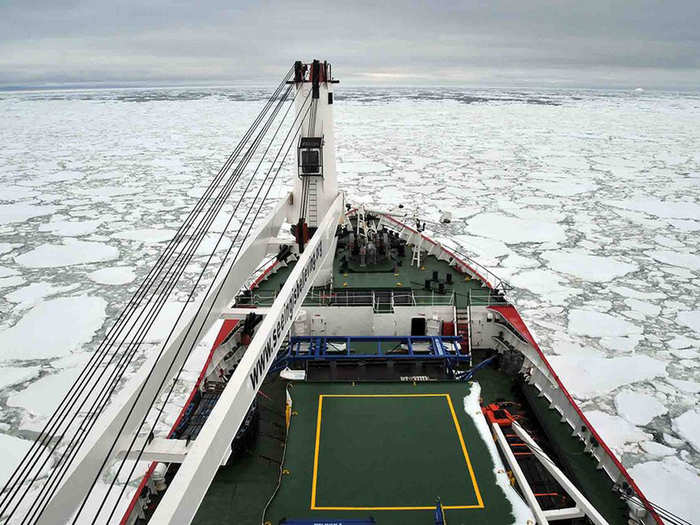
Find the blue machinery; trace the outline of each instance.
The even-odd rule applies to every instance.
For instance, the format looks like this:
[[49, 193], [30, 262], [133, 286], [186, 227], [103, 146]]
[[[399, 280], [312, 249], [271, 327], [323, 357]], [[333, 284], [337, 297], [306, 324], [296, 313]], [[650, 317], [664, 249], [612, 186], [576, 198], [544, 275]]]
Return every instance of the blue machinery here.
[[[278, 357], [271, 370], [272, 372], [280, 370], [292, 363], [317, 360], [385, 360], [442, 360], [450, 372], [459, 363], [471, 364], [471, 355], [462, 353], [459, 336], [381, 336], [377, 337], [365, 336], [305, 336], [291, 338], [286, 352]], [[370, 348], [377, 351], [370, 352]]]

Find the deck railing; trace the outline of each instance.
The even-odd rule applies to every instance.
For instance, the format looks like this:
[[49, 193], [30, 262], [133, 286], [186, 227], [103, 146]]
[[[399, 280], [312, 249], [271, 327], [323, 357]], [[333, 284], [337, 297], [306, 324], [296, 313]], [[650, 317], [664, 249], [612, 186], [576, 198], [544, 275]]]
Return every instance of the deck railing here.
[[510, 284], [496, 275], [489, 269], [470, 257], [461, 252], [453, 247], [450, 247], [449, 250], [474, 269], [478, 269], [479, 273], [488, 280], [493, 287], [494, 290], [499, 291], [505, 294], [512, 288]]
[[[416, 294], [412, 291], [398, 292], [387, 290], [370, 290], [361, 293], [339, 290], [330, 292], [326, 290], [319, 291], [313, 290], [308, 293], [302, 305], [307, 306], [372, 306], [375, 312], [393, 312], [395, 308], [406, 306], [451, 306], [455, 304], [455, 293], [440, 294], [434, 293]], [[237, 303], [261, 306], [271, 306], [277, 296], [277, 291], [255, 291], [247, 296], [239, 296]]]
[[467, 302], [467, 306], [489, 306], [493, 305], [506, 304], [507, 302], [504, 295], [499, 295], [490, 290], [484, 289], [470, 289], [468, 293]]
[[454, 292], [447, 294], [437, 294], [433, 292], [430, 294], [423, 294], [417, 295], [413, 292], [413, 306], [451, 306], [455, 304], [455, 296]]

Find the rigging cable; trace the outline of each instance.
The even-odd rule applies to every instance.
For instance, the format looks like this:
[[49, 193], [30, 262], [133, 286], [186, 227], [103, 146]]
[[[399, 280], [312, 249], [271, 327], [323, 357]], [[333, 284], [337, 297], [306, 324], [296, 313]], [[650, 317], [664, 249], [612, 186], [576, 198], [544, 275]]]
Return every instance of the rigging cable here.
[[[665, 521], [670, 523], [673, 525], [693, 525], [692, 523], [668, 510], [648, 500], [647, 501], [649, 504]], [[638, 497], [625, 494], [620, 494], [621, 498], [631, 503], [648, 510]]]
[[[286, 142], [295, 126], [300, 113], [298, 113], [282, 143], [280, 148], [272, 162], [268, 171], [253, 200], [253, 205], [249, 208], [243, 221], [234, 239], [230, 245], [225, 256], [217, 271], [217, 273], [210, 285], [206, 295], [211, 293], [219, 273], [222, 271], [240, 233], [256, 202], [267, 182], [283, 149]], [[305, 117], [308, 112], [308, 107], [307, 111], [302, 118], [284, 154], [275, 174], [267, 187], [266, 193], [260, 201], [253, 220], [248, 224], [248, 228], [245, 234], [244, 239], [248, 237], [273, 186], [288, 154], [300, 129]], [[171, 396], [183, 370], [186, 362], [195, 345], [193, 344], [186, 352], [185, 356], [162, 404], [151, 427], [149, 435], [153, 433], [158, 422]], [[209, 316], [223, 288], [221, 285], [216, 292], [215, 299], [211, 304], [206, 315], [201, 323], [195, 336], [195, 341], [198, 340]], [[127, 479], [131, 479], [137, 465], [143, 454], [148, 443], [146, 441], [141, 447], [137, 458], [133, 463], [131, 470]], [[115, 511], [127, 485], [124, 483], [114, 506], [107, 520], [109, 522]], [[231, 260], [228, 272], [233, 268], [233, 264], [238, 258], [243, 248], [243, 242], [238, 247], [236, 254]], [[126, 454], [122, 462], [110, 485], [110, 491], [120, 472], [126, 461]], [[95, 523], [103, 506], [106, 501], [108, 493], [104, 498], [92, 522]], [[131, 451], [139, 434], [135, 433], [127, 453]], [[151, 402], [151, 407], [154, 405], [160, 395], [156, 395]], [[141, 425], [145, 423], [148, 413], [143, 417]], [[193, 327], [194, 319], [188, 328], [188, 332]], [[275, 136], [281, 127], [282, 121], [275, 134]], [[175, 362], [175, 358], [171, 361], [171, 367]], [[164, 386], [162, 381], [158, 391]], [[179, 351], [183, 348], [181, 343]], [[272, 145], [272, 140], [267, 148]], [[307, 101], [305, 100], [302, 109]], [[203, 302], [199, 308], [203, 307]]]
[[[239, 179], [241, 175], [277, 114], [281, 105], [279, 101], [277, 106], [262, 129], [258, 134], [229, 181], [219, 195], [220, 204], [208, 212], [209, 216], [199, 234], [198, 242], [191, 243], [185, 258], [180, 264], [178, 271], [171, 278], [173, 288], [185, 267], [194, 254], [199, 243], [207, 233], [208, 229], [228, 197], [235, 184]], [[72, 440], [78, 439], [78, 443], [70, 453], [68, 462], [61, 465], [62, 469], [55, 469], [59, 474], [59, 478], [53, 480], [52, 485], [44, 493], [38, 506], [36, 506], [31, 514], [41, 513], [48, 504], [53, 493], [58, 489], [60, 481], [66, 474], [69, 462], [73, 460], [79, 448], [85, 440], [89, 432], [96, 422], [99, 414], [106, 406], [108, 399], [104, 397], [95, 401], [93, 408], [98, 404], [88, 428], [82, 429], [82, 435], [76, 434]], [[129, 342], [131, 347], [127, 349], [128, 361], [122, 367], [122, 374], [149, 330], [160, 310], [153, 311], [147, 327], [141, 327], [140, 333], [136, 336], [138, 340]], [[116, 380], [112, 384], [112, 392], [118, 387]], [[161, 309], [167, 297], [161, 301]], [[69, 450], [65, 450], [61, 460]], [[182, 315], [182, 311], [176, 322], [177, 323]]]
[[[200, 232], [195, 237], [191, 237], [188, 241], [188, 243], [193, 245], [189, 253], [185, 252], [180, 253], [178, 257], [185, 253], [185, 260], [181, 262], [179, 272], [174, 273], [169, 278], [171, 283], [168, 293], [172, 290], [182, 272], [182, 271], [194, 253], [194, 249], [198, 246], [202, 239], [225, 200], [230, 192], [230, 188], [227, 193], [226, 185], [217, 198], [220, 202], [217, 206], [216, 202], [207, 213], [209, 217], [208, 221], [206, 216], [202, 219], [204, 226], [199, 228]], [[129, 354], [128, 347], [127, 350], [120, 359], [116, 369], [112, 373], [112, 377], [117, 374], [113, 381], [111, 391], [107, 392], [107, 396], [110, 396], [117, 386], [117, 382], [125, 370], [125, 366], [130, 362], [134, 355], [139, 344], [141, 344], [142, 340], [138, 341], [135, 346], [133, 339], [130, 344], [133, 348]], [[151, 317], [150, 321], [144, 330], [142, 324], [141, 329], [144, 331], [144, 335], [148, 330], [164, 304], [168, 294], [162, 293], [159, 299], [160, 304], [156, 303], [149, 314]], [[102, 407], [98, 410], [95, 410], [95, 407], [100, 398], [93, 403], [88, 416], [92, 416], [97, 417], [101, 411]], [[235, 185], [235, 182], [238, 178], [234, 172], [234, 176], [232, 176], [226, 184], [227, 186], [231, 187], [231, 180]], [[61, 470], [54, 466], [54, 469], [51, 473], [50, 478]], [[70, 442], [68, 448], [70, 448], [77, 436], [77, 433]], [[105, 393], [105, 388], [110, 386], [108, 382], [103, 388], [101, 394]], [[68, 449], [62, 454], [59, 463], [64, 458]], [[167, 273], [161, 282], [162, 283], [171, 274]], [[126, 364], [122, 365], [122, 369], [120, 372], [119, 367], [126, 359]], [[250, 149], [246, 154], [250, 154]], [[85, 419], [82, 424], [85, 425]], [[122, 346], [123, 342], [119, 347], [120, 348]], [[75, 419], [75, 414], [72, 418]]]
[[[207, 190], [202, 198], [191, 212], [183, 226], [180, 230], [181, 235], [177, 235], [171, 242], [169, 246], [159, 260], [166, 263], [169, 260], [170, 256], [178, 246], [180, 241], [184, 236], [192, 223], [192, 219], [200, 212], [202, 207], [210, 197], [220, 181], [226, 173], [246, 142], [257, 127], [259, 123], [267, 112], [267, 110], [272, 102], [276, 99], [279, 93], [279, 87], [266, 106], [248, 131], [239, 145], [234, 152], [229, 158], [217, 177]], [[23, 470], [21, 464], [16, 471], [17, 473], [21, 468], [20, 476], [15, 477], [14, 481], [8, 482], [8, 485], [12, 484], [13, 485], [8, 487], [9, 490], [3, 502], [5, 505], [3, 510], [5, 510], [16, 494], [17, 496], [18, 490], [11, 490], [17, 486], [18, 482], [24, 481], [32, 473], [25, 470], [28, 465], [36, 466], [36, 461], [32, 462], [36, 457], [36, 453], [33, 454], [29, 453], [25, 457], [25, 464]], [[46, 430], [49, 427], [50, 423], [46, 424], [44, 435], [44, 441], [38, 440], [37, 443], [42, 444], [48, 441], [52, 435], [54, 435], [61, 423], [66, 419], [67, 415], [62, 415], [60, 410], [54, 413], [54, 417], [53, 434], [48, 433]], [[127, 322], [133, 314], [139, 301], [143, 298], [144, 294], [138, 292], [135, 295], [136, 300], [132, 299], [129, 303], [131, 307], [131, 311], [128, 317], [125, 318]], [[117, 335], [121, 332], [125, 325], [123, 321], [120, 327], [116, 324], [112, 328], [103, 342], [104, 344], [105, 341], [109, 343], [107, 350], [113, 345], [113, 341], [110, 341], [110, 335], [115, 332], [115, 327], [119, 327], [116, 331]], [[155, 277], [151, 277], [150, 281], [147, 279], [139, 290], [143, 292], [144, 288], [147, 291], [153, 284]], [[84, 380], [86, 377], [88, 380], [83, 386], [84, 389], [89, 385], [89, 376], [94, 374], [94, 369], [86, 374], [82, 374]], [[77, 392], [81, 394], [80, 385], [77, 381], [73, 386], [78, 388], [74, 388], [73, 393]], [[171, 266], [163, 279], [175, 276], [170, 274]], [[197, 236], [190, 235], [187, 242], [191, 243]], [[39, 468], [38, 471], [40, 473], [46, 463], [46, 459]], [[155, 274], [156, 278], [163, 265], [162, 263]], [[50, 452], [53, 452], [56, 448], [58, 444], [54, 442], [54, 446]], [[27, 488], [28, 489], [36, 480], [36, 475], [35, 477]], [[22, 497], [15, 507], [12, 512], [14, 512], [24, 496]], [[99, 366], [103, 360], [104, 356], [97, 362], [98, 366]], [[120, 320], [125, 320], [124, 313], [120, 316]], [[153, 270], [152, 270], [148, 277], [155, 275]], [[286, 81], [283, 81], [279, 86], [283, 86]], [[69, 399], [70, 391], [69, 394], [63, 399]], [[73, 405], [77, 399], [77, 398], [71, 401]], [[182, 254], [181, 252], [178, 256], [179, 258]], [[114, 359], [114, 355], [110, 361], [110, 362]], [[85, 400], [81, 407], [84, 406]], [[129, 330], [133, 331], [133, 327]], [[64, 404], [64, 409], [67, 407]], [[288, 78], [289, 74], [285, 77]], [[93, 357], [98, 353], [96, 352]], [[129, 308], [127, 307], [126, 312]]]
[[[55, 441], [54, 439], [60, 430], [61, 423], [66, 419], [66, 412], [72, 408], [79, 397], [87, 387], [108, 353], [104, 348], [106, 344], [114, 334], [118, 335], [128, 323], [159, 273], [186, 234], [194, 219], [210, 197], [233, 162], [276, 98], [292, 72], [293, 67], [285, 76], [258, 116], [204, 193], [159, 258], [108, 332], [100, 345], [93, 353], [78, 377], [64, 397], [6, 483], [1, 492], [5, 494], [0, 499], [0, 515], [5, 511], [17, 493], [18, 485], [26, 481], [31, 471], [30, 467], [35, 467], [39, 457], [47, 451], [46, 445], [54, 440], [53, 446], [49, 452], [49, 458], [65, 434]], [[38, 468], [40, 472], [47, 460]]]

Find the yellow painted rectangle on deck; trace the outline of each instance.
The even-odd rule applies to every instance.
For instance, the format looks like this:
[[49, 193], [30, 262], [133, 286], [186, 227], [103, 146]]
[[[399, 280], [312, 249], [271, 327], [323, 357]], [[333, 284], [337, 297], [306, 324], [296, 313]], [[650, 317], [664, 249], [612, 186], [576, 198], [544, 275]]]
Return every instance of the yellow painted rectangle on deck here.
[[325, 397], [332, 398], [378, 398], [421, 397], [442, 397], [446, 398], [462, 451], [478, 503], [474, 505], [443, 505], [443, 509], [477, 509], [484, 508], [483, 501], [460, 427], [450, 395], [446, 393], [422, 393], [418, 394], [320, 394], [319, 396], [316, 431], [310, 510], [338, 510], [342, 511], [363, 510], [434, 510], [436, 506], [389, 506], [385, 507], [371, 506], [355, 507], [333, 506], [317, 506], [316, 501], [318, 462], [322, 417], [323, 400]]

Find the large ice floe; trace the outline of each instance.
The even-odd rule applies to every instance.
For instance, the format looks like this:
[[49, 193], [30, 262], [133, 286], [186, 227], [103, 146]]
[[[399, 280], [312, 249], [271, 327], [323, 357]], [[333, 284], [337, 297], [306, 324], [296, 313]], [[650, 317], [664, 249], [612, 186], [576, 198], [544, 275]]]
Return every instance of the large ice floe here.
[[576, 397], [583, 400], [614, 391], [619, 387], [640, 381], [646, 381], [662, 376], [666, 373], [666, 366], [663, 361], [644, 355], [616, 357], [611, 358], [594, 356], [585, 353], [581, 355], [552, 356], [548, 359], [564, 382], [568, 390]]
[[620, 337], [640, 333], [643, 329], [636, 324], [617, 316], [593, 310], [576, 309], [569, 312], [569, 330], [571, 334], [598, 337]]
[[675, 514], [690, 523], [697, 518], [697, 496], [700, 492], [700, 471], [687, 464], [676, 456], [671, 456], [660, 460], [650, 461], [637, 464], [629, 470], [634, 479], [643, 487], [647, 498], [661, 506], [670, 510]]
[[105, 320], [106, 301], [100, 297], [78, 296], [51, 299], [37, 305], [27, 312], [15, 324], [0, 331], [0, 361], [45, 359], [64, 356], [81, 349], [84, 344], [90, 342]]
[[[646, 92], [642, 98], [619, 92], [565, 90], [359, 89], [339, 88], [336, 114], [339, 179], [349, 202], [391, 207], [401, 204], [424, 219], [436, 236], [510, 281], [510, 295], [559, 374], [651, 500], [691, 520], [700, 464], [697, 437], [700, 371], [700, 155], [690, 149], [700, 143], [700, 107], [697, 96]], [[0, 448], [18, 454], [27, 444], [17, 433], [38, 423], [67, 387], [72, 373], [95, 346], [219, 168], [234, 139], [242, 135], [264, 102], [260, 91], [206, 89], [195, 99], [165, 88], [159, 92], [115, 90], [0, 95], [0, 291], [0, 421]], [[155, 345], [177, 315], [187, 291], [179, 287], [149, 340]], [[184, 277], [191, 279], [217, 241], [208, 235]], [[293, 180], [293, 161], [281, 175], [286, 185]], [[440, 210], [452, 212], [451, 224], [439, 224]], [[219, 217], [214, 231], [222, 231], [227, 221]], [[63, 137], [61, 150], [56, 149], [56, 136]]]
[[510, 217], [505, 215], [484, 213], [468, 221], [468, 228], [475, 234], [514, 244], [533, 242], [557, 242], [565, 239], [565, 229], [558, 224], [547, 221]]
[[67, 239], [61, 244], [46, 244], [15, 257], [15, 261], [21, 265], [30, 268], [50, 268], [54, 267], [107, 261], [119, 258], [119, 249], [99, 242], [90, 242]]
[[624, 275], [637, 269], [636, 264], [624, 262], [614, 258], [591, 255], [582, 250], [574, 251], [560, 251], [544, 252], [543, 257], [547, 262], [547, 266], [553, 270], [572, 275], [578, 278], [591, 282], [605, 282]]

